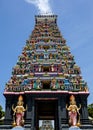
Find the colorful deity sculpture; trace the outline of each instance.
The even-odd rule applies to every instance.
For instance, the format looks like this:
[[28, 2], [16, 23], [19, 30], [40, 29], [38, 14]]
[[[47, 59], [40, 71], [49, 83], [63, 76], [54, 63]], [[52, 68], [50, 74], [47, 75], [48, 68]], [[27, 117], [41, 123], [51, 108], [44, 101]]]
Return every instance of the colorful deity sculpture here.
[[24, 113], [27, 109], [27, 105], [25, 110], [25, 107], [24, 109], [23, 102], [23, 97], [20, 95], [18, 99], [17, 105], [14, 109], [14, 107], [12, 104], [12, 109], [14, 113], [13, 114], [13, 126], [23, 126], [24, 124]]
[[51, 71], [54, 72], [55, 70], [54, 68], [54, 64], [52, 64], [51, 67]]
[[77, 107], [74, 95], [71, 95], [70, 98], [70, 104], [68, 108], [66, 104], [66, 108], [69, 112], [68, 111], [69, 119], [69, 125], [72, 126], [80, 126], [80, 115], [79, 111], [81, 107], [81, 104], [80, 107]]
[[41, 81], [39, 77], [34, 83], [33, 87], [35, 88], [33, 89], [41, 89], [42, 87]]
[[56, 79], [54, 77], [51, 82], [51, 87], [52, 89], [56, 89]]
[[56, 78], [54, 77], [51, 81], [51, 89], [59, 89], [60, 87], [60, 86]]

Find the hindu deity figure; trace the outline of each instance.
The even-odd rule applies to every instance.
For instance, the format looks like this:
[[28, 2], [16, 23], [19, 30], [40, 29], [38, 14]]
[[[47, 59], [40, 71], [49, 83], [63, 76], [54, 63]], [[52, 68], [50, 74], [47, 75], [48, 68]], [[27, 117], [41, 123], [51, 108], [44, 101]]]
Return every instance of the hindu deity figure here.
[[81, 104], [80, 107], [77, 107], [74, 95], [71, 95], [70, 98], [70, 104], [68, 108], [66, 104], [66, 108], [69, 112], [68, 111], [69, 117], [69, 125], [74, 126], [80, 126], [80, 115], [79, 111], [81, 107]]
[[51, 87], [52, 89], [56, 89], [56, 85], [57, 81], [54, 77], [51, 82]]
[[52, 64], [51, 67], [51, 71], [54, 72], [54, 64]]
[[41, 72], [42, 70], [42, 65], [40, 63], [39, 66], [38, 71]]
[[23, 102], [23, 97], [20, 95], [18, 99], [17, 106], [14, 108], [13, 104], [12, 107], [13, 112], [14, 110], [13, 116], [13, 121], [14, 119], [13, 123], [13, 126], [23, 126], [24, 124], [24, 113], [27, 109], [27, 105], [25, 110], [25, 107], [24, 109]]
[[41, 89], [42, 87], [41, 81], [39, 77], [34, 83], [34, 89]]
[[54, 77], [51, 81], [51, 89], [55, 89], [56, 90], [60, 88], [60, 85], [58, 80]]

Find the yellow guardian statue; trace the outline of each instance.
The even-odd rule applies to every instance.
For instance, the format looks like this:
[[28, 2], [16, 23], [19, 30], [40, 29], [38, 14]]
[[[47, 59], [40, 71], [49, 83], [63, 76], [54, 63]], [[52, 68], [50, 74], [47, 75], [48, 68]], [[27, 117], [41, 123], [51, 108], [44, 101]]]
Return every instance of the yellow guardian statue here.
[[27, 109], [27, 105], [25, 110], [25, 107], [24, 109], [23, 102], [23, 97], [20, 95], [18, 99], [17, 105], [14, 109], [14, 107], [12, 104], [12, 109], [14, 113], [13, 114], [13, 126], [23, 126], [24, 124], [24, 113]]
[[[80, 115], [79, 111], [81, 107], [81, 104], [79, 108], [77, 107], [74, 95], [71, 95], [70, 98], [70, 104], [68, 108], [66, 104], [66, 108], [69, 112], [68, 111], [69, 119], [69, 125], [74, 126], [80, 126]], [[78, 115], [78, 120], [77, 118]]]

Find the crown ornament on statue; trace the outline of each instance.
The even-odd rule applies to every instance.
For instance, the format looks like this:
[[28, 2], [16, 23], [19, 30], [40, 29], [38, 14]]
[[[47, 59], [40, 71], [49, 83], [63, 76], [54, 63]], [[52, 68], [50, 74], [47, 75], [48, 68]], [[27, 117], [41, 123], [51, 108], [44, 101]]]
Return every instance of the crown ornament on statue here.
[[23, 98], [21, 94], [18, 98], [18, 101], [23, 101]]
[[70, 101], [75, 100], [75, 96], [73, 95], [70, 96]]

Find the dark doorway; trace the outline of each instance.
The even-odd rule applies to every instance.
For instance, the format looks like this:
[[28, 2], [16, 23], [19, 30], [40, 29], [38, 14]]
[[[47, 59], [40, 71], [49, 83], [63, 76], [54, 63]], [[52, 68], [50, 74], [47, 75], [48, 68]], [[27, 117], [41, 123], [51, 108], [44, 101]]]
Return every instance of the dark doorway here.
[[48, 98], [50, 99], [36, 99], [35, 104], [36, 108], [35, 106], [35, 117], [36, 125], [35, 123], [36, 130], [39, 130], [39, 121], [42, 120], [49, 120], [54, 121], [54, 130], [59, 130], [57, 125], [58, 123], [58, 100], [56, 99], [52, 99]]
[[49, 49], [49, 46], [44, 46], [42, 47], [46, 50]]
[[43, 89], [51, 89], [50, 86], [51, 81], [46, 81], [46, 80], [42, 82]]
[[49, 66], [44, 66], [43, 69], [44, 72], [49, 72]]

